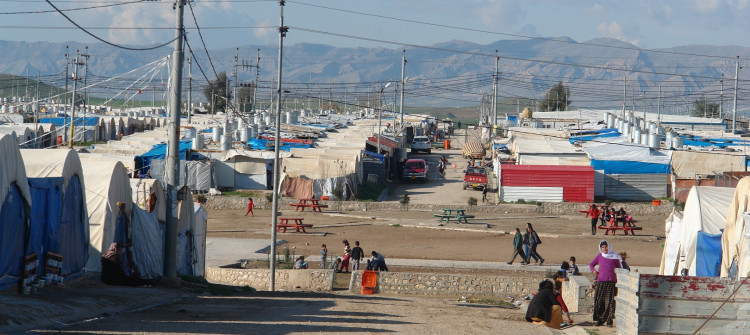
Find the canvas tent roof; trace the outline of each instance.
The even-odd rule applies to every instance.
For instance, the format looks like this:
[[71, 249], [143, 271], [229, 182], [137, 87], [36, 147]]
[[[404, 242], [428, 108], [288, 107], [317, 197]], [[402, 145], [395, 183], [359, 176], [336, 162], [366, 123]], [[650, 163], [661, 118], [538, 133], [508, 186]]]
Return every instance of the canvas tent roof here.
[[[679, 275], [683, 269], [687, 269], [690, 276], [706, 275], [696, 269], [698, 232], [713, 235], [720, 234], [726, 223], [727, 212], [735, 190], [730, 188], [703, 186], [693, 186], [687, 198], [681, 220], [667, 225], [665, 231], [666, 235], [665, 250], [662, 260], [663, 275]], [[721, 254], [719, 249], [716, 254]]]
[[70, 179], [73, 175], [78, 175], [82, 186], [85, 190], [85, 185], [83, 179], [83, 171], [80, 158], [77, 152], [71, 149], [20, 149], [23, 156], [26, 168], [27, 177], [32, 178], [57, 177], [63, 177], [63, 190], [65, 190]]
[[132, 193], [128, 173], [123, 164], [118, 161], [106, 160], [82, 155], [81, 159], [84, 175], [87, 182], [86, 189], [87, 206], [89, 215], [90, 235], [91, 246], [89, 250], [89, 256], [88, 267], [89, 271], [101, 271], [100, 259], [102, 251], [107, 250], [114, 240], [116, 220], [119, 214], [118, 202], [125, 204], [125, 215], [128, 216], [132, 209]]
[[[747, 277], [750, 272], [750, 226], [746, 226], [746, 219], [744, 216], [748, 211], [748, 205], [750, 193], [750, 177], [744, 177], [737, 184], [731, 203], [729, 207], [723, 234], [722, 235], [722, 250], [721, 277], [729, 277], [733, 274], [733, 278]], [[736, 272], [733, 268], [733, 264], [736, 265]]]
[[673, 151], [671, 163], [674, 174], [680, 179], [694, 179], [699, 175], [714, 175], [712, 174], [734, 171], [745, 171], [746, 167], [746, 158], [744, 154], [739, 152], [707, 151], [681, 150]]
[[0, 186], [0, 290], [10, 287], [18, 282], [22, 274], [24, 253], [27, 242], [25, 237], [28, 233], [29, 210], [32, 200], [22, 157], [15, 139], [11, 136], [0, 136]]
[[15, 139], [8, 135], [0, 135], [0, 161], [0, 205], [4, 202], [9, 190], [11, 184], [15, 183], [23, 197], [30, 206], [31, 198], [24, 161]]

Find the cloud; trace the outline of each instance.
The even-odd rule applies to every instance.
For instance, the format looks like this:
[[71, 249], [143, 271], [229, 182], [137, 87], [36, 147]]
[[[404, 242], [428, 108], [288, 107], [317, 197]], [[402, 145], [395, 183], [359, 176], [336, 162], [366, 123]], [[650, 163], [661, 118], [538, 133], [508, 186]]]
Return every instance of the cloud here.
[[613, 38], [633, 44], [637, 46], [640, 40], [632, 36], [628, 36], [622, 27], [618, 22], [613, 21], [608, 23], [606, 22], [600, 23], [596, 28], [603, 37]]
[[[271, 27], [267, 28], [258, 28], [253, 30], [253, 34], [257, 37], [263, 39], [267, 39], [270, 35], [271, 34], [277, 30], [274, 28], [269, 28]], [[260, 22], [258, 26], [273, 26], [269, 19], [267, 19], [261, 22]]]

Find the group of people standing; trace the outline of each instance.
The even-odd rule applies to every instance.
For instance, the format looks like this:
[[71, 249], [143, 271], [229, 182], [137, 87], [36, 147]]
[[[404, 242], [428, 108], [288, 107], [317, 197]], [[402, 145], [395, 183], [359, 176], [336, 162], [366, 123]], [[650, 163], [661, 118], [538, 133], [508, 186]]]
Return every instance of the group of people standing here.
[[525, 232], [522, 235], [519, 228], [515, 228], [515, 234], [513, 244], [514, 252], [511, 261], [506, 263], [511, 265], [517, 256], [521, 256], [521, 264], [524, 265], [530, 264], [531, 259], [533, 258], [535, 262], [541, 265], [544, 263], [544, 259], [539, 254], [537, 250], [537, 246], [542, 243], [542, 242], [537, 233], [530, 222], [526, 224]]
[[[349, 273], [349, 265], [353, 271], [359, 270], [361, 261], [364, 259], [365, 255], [359, 241], [354, 241], [354, 248], [352, 248], [348, 240], [344, 239], [342, 242], [344, 249], [341, 257], [337, 258], [335, 262], [330, 267], [340, 273]], [[367, 261], [366, 270], [384, 271], [388, 271], [383, 255], [373, 250], [371, 253], [371, 258]], [[328, 250], [326, 245], [322, 244], [320, 251], [321, 255], [321, 269], [326, 269]]]
[[[592, 318], [596, 326], [605, 325], [612, 328], [615, 315], [615, 297], [617, 293], [616, 283], [617, 281], [616, 268], [630, 269], [626, 261], [626, 253], [616, 253], [608, 241], [603, 240], [598, 243], [598, 253], [590, 263], [589, 268], [594, 276], [594, 305]], [[562, 316], [566, 315], [568, 324], [573, 322], [562, 299], [562, 282], [568, 279], [568, 274], [575, 274], [577, 270], [574, 257], [571, 257], [571, 262], [563, 262], [561, 270], [556, 273], [552, 281], [546, 279], [540, 283], [538, 292], [531, 301], [527, 310], [526, 317], [527, 321], [558, 329], [562, 323]]]

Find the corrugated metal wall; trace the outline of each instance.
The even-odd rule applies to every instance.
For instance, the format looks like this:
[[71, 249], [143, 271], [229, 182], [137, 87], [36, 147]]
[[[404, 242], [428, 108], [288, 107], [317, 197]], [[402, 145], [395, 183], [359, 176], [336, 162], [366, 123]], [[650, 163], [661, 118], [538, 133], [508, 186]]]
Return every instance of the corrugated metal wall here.
[[557, 202], [563, 202], [563, 187], [541, 187], [519, 186], [500, 186], [500, 200], [508, 202], [513, 202], [522, 199], [526, 201]]
[[604, 170], [595, 170], [594, 181], [595, 179], [594, 186], [594, 196], [597, 197], [602, 197], [605, 195], [604, 186]]
[[669, 181], [669, 174], [614, 174], [612, 175], [605, 175], [604, 180], [604, 197], [609, 200], [626, 201], [649, 201], [655, 198], [667, 197], [667, 189]]

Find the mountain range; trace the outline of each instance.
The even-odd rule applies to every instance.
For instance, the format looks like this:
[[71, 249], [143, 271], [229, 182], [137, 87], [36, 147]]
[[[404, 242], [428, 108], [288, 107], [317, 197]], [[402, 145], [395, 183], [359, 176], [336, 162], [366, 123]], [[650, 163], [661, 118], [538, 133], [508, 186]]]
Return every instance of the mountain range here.
[[[406, 89], [409, 106], [466, 106], [480, 104], [482, 91], [491, 93], [496, 51], [499, 56], [498, 99], [532, 98], [540, 100], [553, 84], [561, 81], [569, 88], [571, 105], [579, 107], [622, 107], [624, 93], [628, 104], [641, 105], [642, 99], [656, 101], [658, 86], [662, 86], [662, 105], [680, 106], [704, 96], [709, 100], [718, 101], [721, 87], [720, 78], [724, 78], [724, 103], [730, 102], [734, 83], [735, 58], [745, 59], [750, 56], [750, 48], [738, 46], [691, 45], [654, 50], [643, 50], [634, 45], [614, 39], [603, 38], [580, 42], [564, 37], [521, 40], [502, 40], [484, 45], [456, 40], [424, 47], [379, 48], [351, 47], [344, 48], [318, 44], [302, 43], [285, 46], [283, 80], [285, 88], [315, 85], [338, 87], [333, 84], [364, 83], [371, 86], [374, 92], [384, 82], [401, 80], [401, 57], [406, 56], [405, 75], [409, 77]], [[83, 51], [86, 45], [78, 42], [32, 42], [0, 41], [0, 73], [35, 76], [38, 72], [43, 76], [65, 73], [66, 44], [71, 55], [77, 50]], [[128, 72], [172, 53], [171, 45], [154, 50], [138, 52], [120, 49], [104, 44], [88, 44], [90, 73], [105, 78]], [[249, 51], [239, 56], [250, 64], [255, 64], [256, 49], [260, 49], [260, 80], [268, 88], [276, 74], [277, 45], [254, 46], [244, 45], [239, 50]], [[209, 50], [215, 71], [231, 73], [234, 64], [235, 48]], [[192, 50], [209, 79], [214, 77], [204, 50]], [[242, 68], [240, 81], [253, 81], [255, 69]], [[740, 71], [740, 91], [744, 90], [742, 79], [750, 76]], [[193, 78], [203, 78], [194, 63]]]

